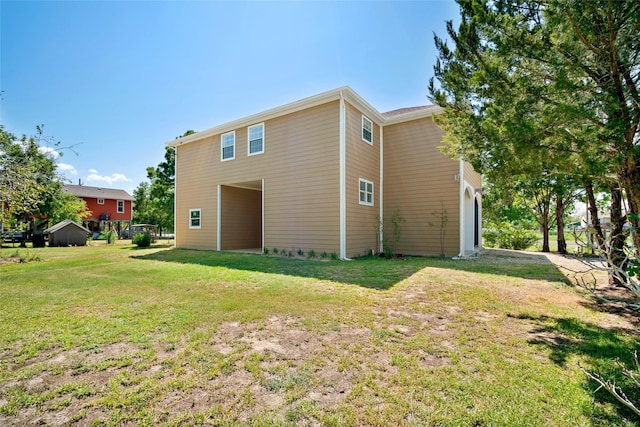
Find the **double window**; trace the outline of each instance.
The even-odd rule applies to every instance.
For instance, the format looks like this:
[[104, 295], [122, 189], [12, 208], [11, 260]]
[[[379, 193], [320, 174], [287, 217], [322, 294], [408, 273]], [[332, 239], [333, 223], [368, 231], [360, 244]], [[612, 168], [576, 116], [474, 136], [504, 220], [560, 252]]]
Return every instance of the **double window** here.
[[189, 212], [189, 228], [192, 229], [200, 229], [201, 227], [201, 209], [190, 209]]
[[374, 186], [373, 182], [360, 178], [359, 181], [359, 204], [364, 205], [370, 206], [374, 206]]
[[235, 158], [235, 130], [221, 135], [221, 160], [223, 161], [227, 160], [231, 160]]
[[101, 205], [105, 205], [103, 204], [105, 203], [103, 198], [98, 198], [97, 200], [97, 204]]
[[248, 155], [260, 154], [264, 152], [264, 123], [261, 123], [248, 127]]
[[124, 213], [125, 208], [125, 204], [123, 200], [117, 200], [117, 213]]
[[369, 119], [366, 116], [362, 115], [362, 140], [372, 145], [373, 143], [373, 122]]

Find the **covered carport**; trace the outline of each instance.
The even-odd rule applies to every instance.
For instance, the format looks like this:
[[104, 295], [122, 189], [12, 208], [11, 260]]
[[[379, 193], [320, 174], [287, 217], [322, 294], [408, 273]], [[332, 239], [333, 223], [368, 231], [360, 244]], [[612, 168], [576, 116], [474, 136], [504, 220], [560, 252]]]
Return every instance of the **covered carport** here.
[[230, 250], [261, 251], [263, 246], [263, 180], [236, 183], [218, 186], [218, 250]]

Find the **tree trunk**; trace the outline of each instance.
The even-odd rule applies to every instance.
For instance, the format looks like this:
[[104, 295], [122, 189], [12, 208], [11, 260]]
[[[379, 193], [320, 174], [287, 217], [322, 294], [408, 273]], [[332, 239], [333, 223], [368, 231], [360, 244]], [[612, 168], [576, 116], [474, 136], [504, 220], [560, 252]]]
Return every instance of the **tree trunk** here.
[[[588, 199], [588, 207], [591, 223], [586, 226], [592, 229], [596, 237], [597, 243], [600, 248], [606, 248], [604, 236], [600, 222], [593, 188], [593, 184], [590, 180], [586, 180], [585, 187]], [[587, 232], [591, 232], [589, 229]]]
[[620, 180], [624, 187], [629, 207], [629, 212], [628, 219], [630, 224], [635, 228], [635, 232], [632, 233], [632, 239], [636, 250], [636, 254], [640, 254], [640, 165], [634, 158], [630, 156], [627, 162], [627, 167], [623, 172], [618, 174]]
[[[624, 261], [625, 260], [624, 247], [628, 235], [624, 231], [624, 226], [626, 219], [622, 212], [622, 189], [615, 187], [611, 187], [611, 224], [610, 261], [613, 265], [609, 267], [625, 268]], [[615, 269], [610, 268], [609, 281], [609, 285], [624, 285], [618, 274], [611, 274]]]
[[558, 192], [556, 195], [556, 214], [557, 236], [558, 252], [562, 254], [567, 254], [567, 247], [564, 232], [564, 201], [562, 195]]
[[543, 235], [543, 241], [542, 252], [550, 252], [549, 239], [549, 219], [548, 210], [543, 217], [541, 223]]

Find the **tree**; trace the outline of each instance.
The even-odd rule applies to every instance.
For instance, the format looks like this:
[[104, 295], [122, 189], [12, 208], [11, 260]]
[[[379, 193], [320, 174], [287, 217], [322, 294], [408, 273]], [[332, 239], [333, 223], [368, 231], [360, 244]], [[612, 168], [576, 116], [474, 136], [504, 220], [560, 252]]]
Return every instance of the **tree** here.
[[[35, 228], [35, 221], [41, 219], [43, 223], [68, 219], [79, 221], [81, 215], [87, 212], [85, 202], [64, 193], [61, 177], [56, 173], [56, 164], [39, 143], [43, 138], [43, 125], [36, 126], [36, 136], [28, 138], [24, 136], [19, 139], [14, 134], [7, 132], [0, 124], [0, 203], [3, 207], [3, 224], [6, 219], [19, 224], [33, 232]], [[53, 144], [58, 149], [60, 142]]]
[[[640, 210], [640, 140], [638, 129], [640, 118], [640, 52], [640, 2], [556, 0], [500, 0], [492, 1], [458, 0], [463, 18], [457, 32], [450, 21], [447, 25], [448, 34], [456, 45], [452, 51], [443, 40], [436, 37], [439, 58], [434, 72], [440, 87], [430, 80], [430, 97], [446, 111], [439, 121], [448, 132], [447, 141], [456, 153], [471, 161], [483, 171], [512, 170], [515, 164], [538, 158], [553, 166], [548, 170], [556, 174], [567, 174], [577, 179], [591, 180], [609, 176], [609, 182], [621, 184], [631, 214]], [[635, 247], [640, 247], [640, 235], [634, 234]], [[638, 228], [637, 216], [631, 215], [631, 222]]]
[[[139, 222], [158, 224], [161, 234], [163, 230], [173, 230], [174, 222], [175, 151], [170, 147], [166, 147], [163, 161], [159, 163], [157, 167], [147, 167], [147, 177], [149, 182], [141, 182], [134, 192], [134, 221]], [[189, 130], [179, 137], [187, 136], [196, 133], [192, 130]]]

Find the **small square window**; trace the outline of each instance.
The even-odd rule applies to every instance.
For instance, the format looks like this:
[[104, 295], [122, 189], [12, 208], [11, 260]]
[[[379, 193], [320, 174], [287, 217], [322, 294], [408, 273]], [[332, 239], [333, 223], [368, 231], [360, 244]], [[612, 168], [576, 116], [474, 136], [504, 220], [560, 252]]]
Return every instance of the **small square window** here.
[[264, 123], [254, 125], [248, 127], [248, 155], [260, 154], [264, 152]]
[[235, 158], [235, 131], [234, 131], [221, 135], [221, 160], [223, 161], [227, 160], [231, 160]]
[[100, 198], [98, 199], [97, 200], [97, 204], [102, 205], [104, 205], [104, 199]]
[[192, 229], [200, 229], [201, 227], [201, 209], [190, 209], [189, 213], [190, 217], [189, 221], [189, 228]]
[[359, 204], [364, 205], [370, 206], [374, 206], [374, 186], [373, 182], [363, 179], [359, 179]]
[[363, 114], [362, 119], [362, 140], [368, 143], [369, 144], [373, 144], [373, 122], [365, 116]]
[[117, 203], [117, 213], [124, 213], [125, 205], [125, 204], [123, 200], [118, 200]]

